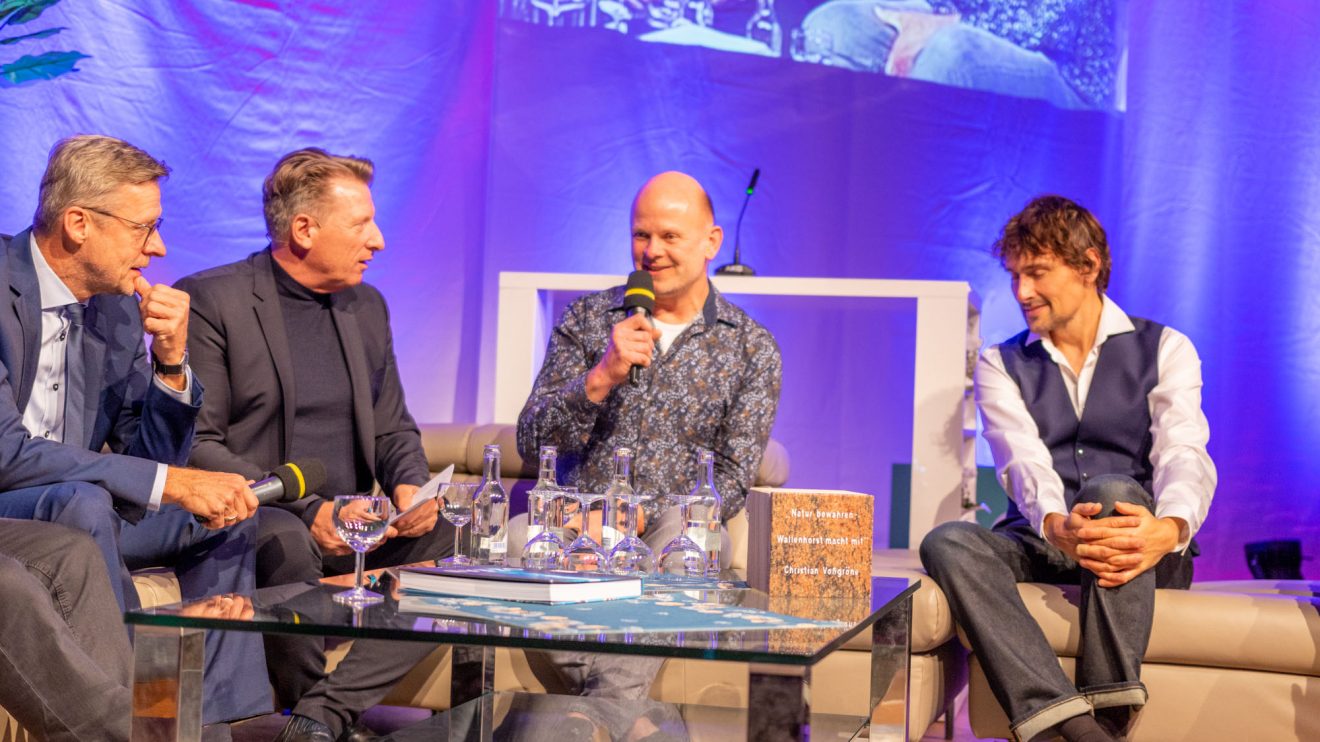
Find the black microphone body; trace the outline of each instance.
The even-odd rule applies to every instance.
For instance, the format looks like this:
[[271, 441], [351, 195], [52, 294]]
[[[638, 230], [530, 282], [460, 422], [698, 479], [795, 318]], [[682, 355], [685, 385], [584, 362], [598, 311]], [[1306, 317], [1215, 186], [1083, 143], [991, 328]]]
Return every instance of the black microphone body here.
[[[293, 502], [325, 486], [326, 474], [324, 464], [318, 459], [310, 458], [302, 461], [290, 462], [278, 467], [268, 476], [249, 485], [254, 496], [261, 505], [283, 502]], [[194, 513], [194, 518], [198, 523], [205, 524], [208, 520]]]
[[249, 485], [254, 495], [260, 504], [282, 503], [293, 502], [324, 486], [326, 476], [323, 463], [317, 459], [309, 459], [304, 461], [290, 462], [277, 467], [269, 476]]
[[[649, 318], [654, 311], [655, 299], [653, 278], [647, 271], [638, 270], [632, 272], [629, 276], [625, 287], [624, 306], [629, 317], [639, 314]], [[635, 386], [639, 385], [642, 367], [634, 364], [629, 371], [629, 384]]]

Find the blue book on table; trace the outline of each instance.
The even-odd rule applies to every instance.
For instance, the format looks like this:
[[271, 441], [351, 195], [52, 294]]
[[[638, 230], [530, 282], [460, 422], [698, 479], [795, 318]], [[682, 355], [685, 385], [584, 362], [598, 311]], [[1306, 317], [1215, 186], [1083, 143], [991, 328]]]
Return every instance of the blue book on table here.
[[579, 603], [637, 597], [642, 594], [641, 578], [631, 576], [565, 571], [533, 571], [510, 567], [475, 565], [455, 565], [431, 567], [405, 567], [400, 570], [403, 589], [407, 592], [465, 596], [538, 603]]

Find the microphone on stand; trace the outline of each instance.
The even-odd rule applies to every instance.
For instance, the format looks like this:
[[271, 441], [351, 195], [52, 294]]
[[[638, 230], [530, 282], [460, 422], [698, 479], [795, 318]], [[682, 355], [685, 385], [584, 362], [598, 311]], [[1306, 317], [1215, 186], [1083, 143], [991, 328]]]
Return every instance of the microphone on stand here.
[[746, 195], [738, 217], [735, 229], [735, 242], [733, 262], [717, 268], [715, 273], [719, 275], [731, 275], [754, 276], [756, 271], [749, 266], [741, 263], [740, 240], [741, 223], [751, 197], [755, 190], [759, 177], [759, 168], [755, 168], [746, 191]]
[[[623, 305], [629, 317], [639, 314], [649, 318], [654, 310], [655, 304], [654, 281], [649, 272], [642, 270], [636, 270], [629, 275], [625, 288]], [[629, 383], [635, 387], [640, 383], [641, 366], [633, 365], [629, 371]]]

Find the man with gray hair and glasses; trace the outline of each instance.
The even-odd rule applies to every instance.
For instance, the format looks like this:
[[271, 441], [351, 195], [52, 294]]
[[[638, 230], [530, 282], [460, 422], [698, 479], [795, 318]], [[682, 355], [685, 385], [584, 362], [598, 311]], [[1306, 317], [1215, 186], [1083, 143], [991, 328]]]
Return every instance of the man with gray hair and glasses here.
[[[189, 369], [187, 355], [189, 300], [185, 293], [147, 281], [141, 273], [153, 257], [162, 257], [160, 184], [169, 168], [139, 148], [111, 137], [82, 135], [60, 140], [51, 151], [43, 178], [33, 227], [0, 240], [0, 323], [0, 361], [12, 384], [12, 393], [0, 393], [0, 417], [17, 416], [31, 436], [63, 444], [35, 449], [33, 455], [2, 462], [0, 517], [51, 521], [88, 533], [102, 554], [121, 610], [139, 606], [128, 570], [153, 566], [173, 566], [185, 601], [229, 593], [250, 593], [255, 587], [256, 502], [243, 476], [185, 468], [202, 399], [202, 386]], [[203, 723], [210, 724], [266, 713], [270, 708], [260, 636], [238, 632], [211, 632], [206, 638]], [[88, 460], [81, 468], [68, 467], [72, 450]]]

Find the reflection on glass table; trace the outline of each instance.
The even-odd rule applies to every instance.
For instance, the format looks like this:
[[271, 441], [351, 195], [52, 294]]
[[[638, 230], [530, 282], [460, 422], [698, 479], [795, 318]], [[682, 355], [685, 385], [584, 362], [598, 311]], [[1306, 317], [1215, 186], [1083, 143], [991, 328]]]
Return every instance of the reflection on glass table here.
[[[780, 597], [745, 588], [681, 591], [683, 598], [721, 610], [758, 609], [800, 618], [838, 622], [811, 628], [742, 628], [732, 631], [674, 631], [557, 633], [513, 626], [496, 620], [458, 615], [422, 615], [399, 610], [400, 589], [394, 573], [377, 571], [371, 587], [386, 597], [380, 604], [352, 607], [336, 603], [332, 596], [342, 588], [334, 584], [300, 584], [261, 589], [252, 596], [250, 611], [197, 611], [197, 605], [172, 605], [127, 612], [125, 621], [136, 626], [137, 682], [149, 683], [169, 677], [184, 678], [201, 671], [201, 657], [167, 649], [196, 639], [203, 630], [228, 630], [427, 642], [452, 647], [452, 695], [455, 705], [478, 699], [494, 702], [494, 648], [602, 653], [739, 663], [747, 668], [748, 706], [757, 713], [737, 715], [726, 722], [743, 731], [717, 738], [766, 739], [808, 725], [819, 730], [839, 722], [812, 710], [809, 702], [812, 667], [861, 633], [871, 639], [871, 708], [895, 717], [881, 723], [880, 716], [853, 718], [845, 723], [868, 728], [871, 739], [902, 738], [906, 724], [907, 664], [910, 643], [911, 597], [917, 586], [900, 579], [874, 578], [870, 595], [853, 598]], [[183, 719], [190, 703], [202, 701], [183, 697], [181, 681], [178, 714]]]

